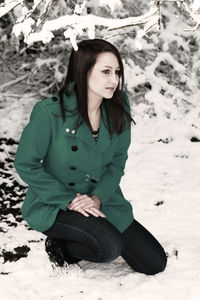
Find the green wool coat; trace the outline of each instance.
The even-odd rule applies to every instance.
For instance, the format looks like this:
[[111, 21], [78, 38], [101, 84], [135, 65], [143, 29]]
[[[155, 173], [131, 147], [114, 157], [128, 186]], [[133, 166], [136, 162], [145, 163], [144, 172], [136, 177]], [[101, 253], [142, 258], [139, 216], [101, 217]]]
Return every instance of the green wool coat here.
[[[101, 201], [101, 206], [100, 210], [106, 215], [107, 220], [113, 224], [122, 232], [128, 227], [133, 220], [132, 206], [124, 197], [119, 185], [122, 177], [124, 173], [124, 169], [127, 158], [127, 151], [130, 144], [130, 129], [126, 125], [126, 130], [118, 136], [115, 132], [111, 140], [107, 127], [105, 107], [105, 100], [102, 101], [101, 108], [101, 120], [98, 140], [96, 142], [89, 128], [85, 121], [76, 131], [75, 124], [77, 117], [74, 113], [77, 107], [77, 100], [75, 93], [68, 97], [64, 94], [64, 103], [66, 110], [66, 122], [62, 121], [58, 94], [39, 102], [35, 105], [31, 114], [30, 119], [22, 134], [16, 154], [14, 164], [17, 171], [20, 176], [29, 186], [26, 196], [21, 209], [22, 215], [32, 229], [42, 232], [50, 228], [53, 224], [60, 209], [64, 211], [68, 210], [67, 205], [76, 197], [76, 193], [86, 194], [89, 196], [95, 195], [99, 197]], [[128, 97], [124, 94], [124, 99], [129, 103]]]

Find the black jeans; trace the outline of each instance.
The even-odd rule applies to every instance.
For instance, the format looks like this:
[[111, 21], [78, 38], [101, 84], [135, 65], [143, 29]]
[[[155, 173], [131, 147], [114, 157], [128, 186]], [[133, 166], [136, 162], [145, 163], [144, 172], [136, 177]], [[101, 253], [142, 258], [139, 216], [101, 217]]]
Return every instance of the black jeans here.
[[117, 228], [104, 218], [91, 216], [85, 218], [81, 213], [73, 211], [64, 211], [60, 210], [54, 223], [48, 230], [42, 233], [54, 239], [59, 240], [63, 251], [67, 251], [69, 255], [75, 258], [82, 259], [94, 262], [109, 262], [121, 255], [133, 270], [150, 275], [155, 274], [164, 270], [167, 262], [167, 258], [163, 248], [155, 238], [138, 222], [135, 219], [128, 228], [121, 234]]

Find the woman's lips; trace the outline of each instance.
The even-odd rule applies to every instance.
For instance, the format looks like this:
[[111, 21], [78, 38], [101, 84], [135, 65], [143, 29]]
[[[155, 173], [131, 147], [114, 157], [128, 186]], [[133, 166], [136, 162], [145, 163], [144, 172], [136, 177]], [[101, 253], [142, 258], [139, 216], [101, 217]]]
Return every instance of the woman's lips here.
[[106, 89], [111, 90], [109, 91], [114, 91], [115, 88], [107, 87]]

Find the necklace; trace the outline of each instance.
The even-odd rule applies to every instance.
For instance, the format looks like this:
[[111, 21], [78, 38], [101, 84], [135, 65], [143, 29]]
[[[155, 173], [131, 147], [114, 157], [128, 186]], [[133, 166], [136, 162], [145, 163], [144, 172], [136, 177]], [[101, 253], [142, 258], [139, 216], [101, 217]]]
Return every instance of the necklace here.
[[95, 131], [91, 131], [93, 135], [95, 135], [99, 133], [99, 128]]

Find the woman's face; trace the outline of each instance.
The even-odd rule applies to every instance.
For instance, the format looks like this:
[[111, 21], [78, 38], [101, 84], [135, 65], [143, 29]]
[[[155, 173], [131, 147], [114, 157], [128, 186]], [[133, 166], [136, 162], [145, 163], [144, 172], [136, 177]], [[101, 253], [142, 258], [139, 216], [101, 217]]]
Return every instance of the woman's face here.
[[97, 98], [102, 100], [102, 98], [108, 98], [106, 99], [112, 98], [113, 94], [119, 83], [119, 79], [120, 71], [119, 63], [117, 58], [113, 53], [109, 52], [103, 52], [97, 56], [97, 59], [95, 64], [88, 74], [88, 98], [90, 99]]

